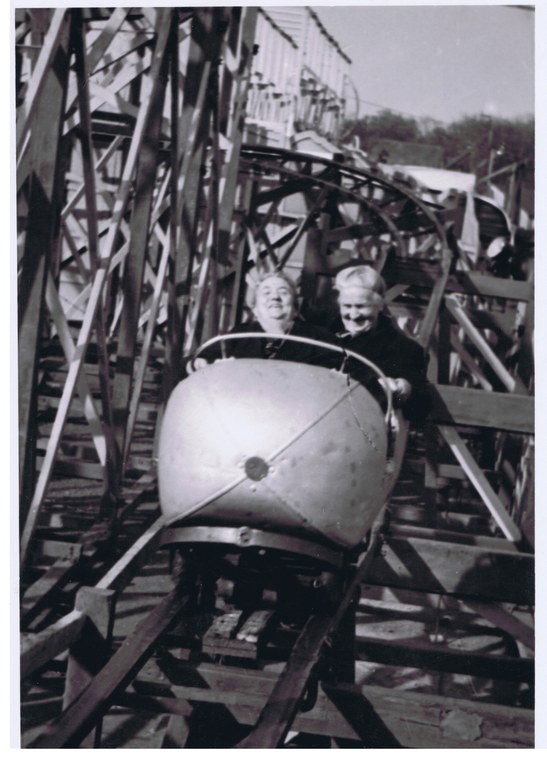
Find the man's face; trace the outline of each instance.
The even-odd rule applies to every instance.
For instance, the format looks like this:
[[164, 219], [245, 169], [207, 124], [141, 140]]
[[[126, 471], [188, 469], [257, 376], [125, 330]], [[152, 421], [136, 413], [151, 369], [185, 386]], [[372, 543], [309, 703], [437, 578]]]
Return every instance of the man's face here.
[[368, 289], [358, 286], [348, 286], [340, 291], [338, 298], [338, 302], [342, 321], [346, 330], [353, 335], [369, 331], [374, 328], [377, 322], [383, 303], [378, 294], [374, 294]]
[[294, 316], [296, 311], [293, 294], [290, 287], [282, 278], [276, 277], [272, 277], [266, 279], [260, 283], [257, 289], [255, 306], [254, 310], [256, 318], [263, 326], [269, 324], [273, 321], [281, 324], [287, 327]]

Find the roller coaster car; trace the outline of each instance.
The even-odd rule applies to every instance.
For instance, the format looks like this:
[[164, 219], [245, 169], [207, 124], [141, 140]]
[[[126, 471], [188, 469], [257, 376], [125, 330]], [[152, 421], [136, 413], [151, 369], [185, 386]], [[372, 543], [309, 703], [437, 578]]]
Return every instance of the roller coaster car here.
[[[349, 553], [358, 550], [386, 501], [397, 476], [406, 442], [407, 424], [393, 408], [385, 376], [373, 363], [352, 352], [345, 352], [373, 370], [388, 394], [384, 409], [367, 389], [342, 371], [302, 363], [259, 359], [225, 359], [197, 370], [174, 389], [165, 412], [159, 447], [159, 487], [161, 511], [165, 523], [164, 544], [205, 544], [265, 552], [273, 550], [321, 563], [332, 571], [343, 566]], [[195, 355], [214, 344], [243, 337], [281, 338], [341, 352], [339, 347], [301, 337], [277, 337], [271, 334], [230, 334], [210, 340]]]

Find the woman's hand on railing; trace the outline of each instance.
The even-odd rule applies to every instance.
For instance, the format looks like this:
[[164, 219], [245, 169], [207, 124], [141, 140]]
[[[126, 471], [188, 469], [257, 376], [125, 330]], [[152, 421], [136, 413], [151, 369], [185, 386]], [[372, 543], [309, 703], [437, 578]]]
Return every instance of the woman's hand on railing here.
[[386, 377], [385, 381], [386, 381], [392, 394], [393, 402], [395, 407], [399, 406], [407, 400], [411, 393], [412, 387], [409, 381], [403, 378], [394, 378]]
[[204, 358], [200, 357], [196, 357], [188, 361], [186, 365], [186, 373], [191, 374], [200, 369], [206, 367], [210, 363]]

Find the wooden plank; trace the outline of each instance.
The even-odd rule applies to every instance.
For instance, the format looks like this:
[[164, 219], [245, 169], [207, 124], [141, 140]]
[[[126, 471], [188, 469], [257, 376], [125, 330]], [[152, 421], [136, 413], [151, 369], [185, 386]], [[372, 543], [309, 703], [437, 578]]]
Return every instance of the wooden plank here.
[[[123, 137], [117, 136], [113, 140], [96, 162], [94, 168], [97, 175], [105, 166], [112, 157], [116, 151], [118, 151], [123, 143]], [[83, 182], [76, 190], [64, 207], [61, 213], [61, 217], [63, 221], [67, 219], [83, 196], [85, 191], [85, 185]]]
[[91, 47], [87, 52], [88, 67], [92, 75], [103, 58], [110, 45], [115, 38], [118, 31], [128, 14], [128, 8], [114, 8], [106, 23], [102, 28], [100, 33], [93, 43]]
[[[377, 686], [340, 684], [330, 685], [324, 683], [319, 686], [317, 702], [310, 711], [297, 713], [293, 728], [300, 732], [357, 740], [366, 746], [399, 746], [409, 748], [530, 748], [534, 746], [534, 713], [526, 709], [398, 689], [388, 689]], [[191, 715], [190, 703], [209, 702], [224, 706], [241, 724], [252, 725], [265, 698], [270, 695], [277, 677], [275, 672], [237, 669], [206, 664], [193, 665], [188, 678], [201, 680], [201, 687], [174, 685], [165, 688], [172, 698], [145, 696], [152, 680], [157, 689], [159, 673], [151, 670], [147, 676], [139, 675], [136, 687], [141, 693], [140, 704], [136, 696], [127, 702], [140, 708]]]
[[129, 411], [123, 459], [125, 464], [131, 445], [131, 441], [139, 408], [139, 403], [146, 375], [150, 352], [156, 327], [156, 323], [164, 286], [170, 253], [167, 239], [161, 244], [163, 248], [153, 293], [149, 317], [135, 376]]
[[47, 82], [51, 75], [51, 67], [57, 51], [65, 46], [66, 34], [69, 23], [66, 17], [67, 9], [59, 8], [53, 10], [48, 30], [40, 50], [39, 56], [32, 73], [23, 104], [19, 108], [17, 112], [17, 130], [16, 149], [17, 157], [21, 157], [23, 147], [31, 121], [36, 114], [42, 94], [46, 88]]
[[239, 158], [243, 136], [243, 117], [247, 99], [253, 59], [253, 46], [255, 37], [258, 9], [251, 7], [240, 9], [242, 19], [236, 18], [237, 9], [232, 9], [229, 37], [226, 48], [232, 62], [230, 70], [228, 63], [224, 66], [219, 103], [219, 109], [224, 112], [219, 121], [220, 129], [228, 139], [228, 150], [225, 157], [221, 185], [221, 203], [218, 222], [218, 254], [222, 259], [227, 257], [234, 212], [239, 166]]
[[[94, 73], [95, 69], [106, 52], [128, 13], [128, 9], [118, 8], [113, 11], [98, 36], [86, 52], [86, 57], [88, 61], [90, 73]], [[71, 117], [66, 122], [72, 126], [77, 125], [77, 112], [72, 109], [76, 102], [77, 98], [77, 90], [73, 83], [69, 89], [67, 101], [67, 112], [71, 112]], [[102, 66], [111, 67], [117, 58], [113, 50], [110, 55], [106, 60], [107, 63]], [[85, 17], [85, 10], [82, 14], [82, 18]], [[127, 55], [127, 49], [123, 53]]]
[[124, 554], [116, 563], [100, 580], [95, 587], [99, 589], [113, 589], [120, 592], [132, 579], [136, 571], [148, 557], [151, 551], [153, 551], [158, 545], [164, 526], [163, 520], [158, 519], [134, 542]]
[[[446, 293], [460, 293], [491, 298], [496, 298], [520, 301], [531, 301], [533, 297], [533, 285], [525, 281], [518, 281], [499, 278], [474, 271], [457, 271], [449, 277], [446, 287]], [[435, 274], [419, 265], [398, 263], [394, 268], [387, 264], [383, 276], [390, 282], [396, 282], [431, 288], [435, 282]]]
[[[101, 466], [106, 464], [106, 444], [100, 418], [89, 390], [85, 377], [81, 376], [77, 383], [77, 391], [86, 417]], [[46, 302], [52, 315], [53, 321], [67, 360], [72, 360], [75, 351], [75, 347], [69, 327], [63, 312], [58, 293], [53, 281], [52, 274], [48, 274], [46, 290]]]
[[429, 346], [442, 304], [449, 275], [449, 272], [453, 258], [452, 252], [447, 248], [443, 248], [441, 260], [441, 272], [435, 284], [429, 300], [425, 315], [420, 327], [417, 340], [426, 350]]
[[[81, 545], [76, 542], [68, 540], [65, 541], [46, 538], [42, 540], [37, 537], [35, 540], [35, 545], [40, 557], [43, 558], [68, 559], [75, 559], [79, 550], [81, 549]], [[46, 536], [49, 534], [50, 529], [48, 529]]]
[[[470, 353], [466, 349], [456, 333], [451, 333], [450, 338], [450, 345], [464, 364], [470, 373], [476, 380], [484, 390], [492, 392], [493, 391], [493, 387]], [[448, 380], [454, 380], [451, 376]]]
[[380, 555], [375, 559], [367, 576], [366, 582], [372, 584], [468, 597], [520, 604], [534, 604], [534, 556], [527, 554], [515, 554], [491, 550], [475, 546], [407, 537], [400, 538], [384, 536]]
[[[182, 114], [171, 127], [177, 131], [176, 146], [182, 153], [182, 160], [178, 157], [172, 157], [172, 169], [180, 169], [172, 176], [178, 182], [175, 191], [176, 206], [171, 213], [172, 238], [178, 232], [178, 240], [175, 251], [171, 255], [173, 262], [169, 271], [168, 314], [164, 377], [164, 402], [183, 373], [182, 362], [186, 322], [189, 309], [191, 276], [195, 254], [194, 244], [197, 220], [199, 215], [198, 204], [204, 154], [209, 133], [210, 108], [206, 100], [213, 59], [217, 57], [220, 49], [220, 36], [214, 37], [212, 33], [214, 21], [212, 9], [196, 11], [192, 25], [192, 35], [188, 56], [188, 64], [193, 76], [185, 79]], [[216, 44], [211, 45], [212, 38]]]
[[427, 419], [439, 424], [448, 424], [458, 426], [466, 426], [487, 427], [501, 431], [535, 434], [534, 410], [534, 398], [530, 396], [494, 392], [444, 385], [433, 385], [433, 407]]
[[173, 11], [169, 9], [159, 9], [157, 21], [158, 36], [153, 64], [154, 69], [151, 91], [148, 96], [151, 106], [137, 165], [135, 184], [135, 201], [131, 217], [130, 247], [123, 277], [123, 305], [118, 336], [116, 368], [113, 386], [113, 401], [114, 433], [119, 458], [125, 456], [126, 432], [138, 327], [144, 271], [149, 240], [149, 233], [158, 160], [158, 141], [166, 87], [169, 56], [169, 42], [171, 38], [171, 26], [174, 22]]
[[51, 43], [58, 60], [58, 72], [48, 68], [43, 73], [44, 81], [32, 102], [33, 126], [29, 148], [28, 188], [27, 192], [28, 214], [31, 225], [26, 233], [24, 248], [18, 280], [19, 299], [18, 306], [19, 443], [20, 521], [22, 527], [28, 514], [35, 481], [34, 461], [36, 433], [35, 419], [37, 390], [39, 345], [41, 337], [46, 280], [52, 259], [52, 246], [56, 230], [60, 205], [60, 128], [63, 114], [68, 74], [70, 16], [65, 11], [57, 10], [54, 17], [59, 27], [58, 32], [53, 29]]
[[312, 672], [320, 657], [323, 645], [336, 630], [357, 598], [357, 592], [361, 582], [370, 569], [375, 557], [378, 538], [373, 535], [367, 551], [362, 557], [335, 612], [313, 615], [309, 618], [297, 639], [290, 656], [251, 734], [238, 744], [238, 748], [275, 748], [282, 744], [292, 724], [300, 702], [307, 688]]
[[[100, 267], [96, 273], [91, 286], [90, 295], [77, 343], [75, 356], [70, 365], [58, 412], [57, 412], [51, 436], [21, 537], [21, 570], [26, 566], [30, 541], [43, 500], [49, 483], [67, 414], [82, 366], [91, 335], [95, 317], [101, 302], [103, 289], [113, 260], [114, 249], [130, 196], [134, 171], [148, 121], [152, 104], [145, 98], [141, 105], [122, 175], [119, 189], [112, 213], [112, 219], [103, 243], [103, 254]], [[150, 75], [152, 81], [158, 74], [162, 56], [159, 41], [155, 50], [155, 58]], [[162, 45], [166, 43], [165, 28], [161, 36]]]
[[442, 643], [432, 643], [423, 638], [405, 638], [404, 642], [397, 640], [389, 640], [358, 635], [355, 641], [356, 660], [442, 672], [448, 674], [461, 674], [497, 680], [504, 680], [518, 682], [533, 683], [535, 674], [535, 665], [533, 659], [525, 659], [503, 655], [495, 655], [454, 648]]
[[46, 732], [28, 746], [35, 748], [68, 748], [77, 746], [93, 727], [98, 717], [106, 711], [113, 695], [125, 687], [138, 668], [151, 653], [157, 638], [173, 624], [188, 600], [188, 596], [183, 596], [178, 588], [166, 595], [138, 626], [109, 661], [95, 676], [87, 687], [49, 727]]
[[[324, 685], [324, 689], [332, 700], [336, 701], [336, 695], [332, 696], [332, 692], [345, 691], [350, 701], [358, 702], [360, 697], [364, 697], [376, 715], [403, 748], [491, 748], [495, 745], [499, 748], [532, 748], [534, 744], [534, 715], [531, 711], [491, 704], [399, 690], [390, 690], [366, 685], [361, 687], [341, 685], [331, 687]], [[344, 710], [351, 711], [351, 705]]]
[[[67, 708], [80, 694], [107, 661], [110, 648], [114, 617], [115, 595], [114, 590], [83, 587], [76, 594], [75, 609], [85, 614], [89, 620], [84, 633], [69, 649], [63, 697], [63, 709]], [[88, 735], [81, 743], [81, 748], [91, 748], [100, 742], [100, 724], [98, 724], [94, 733]]]
[[[84, 178], [88, 249], [92, 275], [96, 273], [99, 263], [98, 224], [95, 173], [93, 158], [92, 133], [89, 99], [89, 71], [85, 54], [85, 44], [81, 10], [74, 10], [73, 43], [75, 50], [79, 112], [82, 128], [80, 135]], [[98, 363], [106, 453], [104, 480], [105, 491], [114, 499], [118, 496], [117, 459], [113, 434], [113, 423], [111, 389], [109, 362], [102, 297], [97, 306], [95, 329], [98, 352]]]
[[465, 604], [497, 627], [508, 633], [517, 640], [522, 643], [529, 649], [533, 650], [535, 647], [535, 635], [533, 626], [524, 622], [519, 617], [508, 610], [506, 606], [479, 600], [474, 600], [466, 599]]
[[61, 589], [67, 582], [73, 578], [75, 571], [78, 567], [82, 551], [81, 545], [72, 545], [72, 554], [68, 557], [58, 558], [38, 580], [34, 582], [25, 592], [22, 602], [22, 614], [21, 623], [26, 628], [55, 591]]
[[242, 610], [237, 610], [216, 617], [211, 626], [203, 636], [202, 651], [212, 655], [230, 656], [238, 658], [248, 658], [257, 659], [260, 652], [269, 638], [269, 632], [273, 623], [274, 612], [267, 610], [256, 611], [242, 621]]
[[517, 380], [507, 370], [490, 346], [488, 342], [474, 325], [455, 297], [450, 296], [446, 298], [446, 306], [448, 310], [463, 329], [506, 388], [510, 392], [514, 392], [517, 388]]
[[[68, 477], [76, 477], [99, 481], [103, 480], [104, 474], [103, 468], [100, 464], [96, 463], [60, 458], [62, 459], [56, 459], [54, 467], [56, 474]], [[36, 464], [37, 469], [41, 470], [44, 464], [44, 459], [41, 457], [37, 457]]]
[[437, 425], [439, 431], [446, 441], [470, 480], [494, 518], [499, 528], [510, 541], [519, 542], [522, 538], [522, 533], [507, 511], [469, 450], [463, 439], [459, 435], [454, 427], [445, 425]]
[[407, 525], [390, 521], [388, 534], [398, 538], [422, 538], [431, 541], [438, 541], [442, 544], [448, 544], [452, 543], [482, 548], [482, 550], [512, 554], [519, 557], [523, 551], [513, 542], [500, 538], [457, 531], [452, 531], [430, 527]]
[[21, 641], [20, 676], [22, 680], [66, 650], [79, 638], [87, 620], [86, 616], [79, 611], [74, 610], [37, 635], [27, 636], [23, 635]]
[[[36, 635], [24, 638], [22, 643], [21, 662], [21, 675], [22, 679], [70, 647], [79, 637], [87, 618], [85, 614], [78, 610], [74, 610], [54, 624]], [[136, 571], [157, 545], [163, 526], [162, 522], [158, 520], [137, 540], [97, 584], [95, 590], [122, 590], [132, 579]], [[84, 534], [80, 543], [84, 546], [89, 537]]]
[[275, 748], [282, 744], [291, 726], [301, 699], [307, 686], [312, 671], [319, 658], [320, 651], [332, 620], [329, 615], [311, 617], [306, 624], [293, 649], [290, 657], [257, 721], [254, 729], [251, 734], [238, 744], [238, 748]]

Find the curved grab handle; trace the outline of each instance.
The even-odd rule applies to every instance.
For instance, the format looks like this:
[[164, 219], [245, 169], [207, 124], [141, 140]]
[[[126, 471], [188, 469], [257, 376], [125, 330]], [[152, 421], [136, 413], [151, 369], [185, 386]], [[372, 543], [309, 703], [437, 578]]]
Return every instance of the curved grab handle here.
[[227, 340], [256, 338], [259, 339], [275, 339], [302, 343], [336, 352], [353, 358], [367, 366], [376, 373], [380, 384], [385, 391], [387, 399], [387, 407], [385, 415], [386, 425], [390, 425], [393, 402], [392, 392], [389, 386], [386, 376], [376, 364], [359, 354], [343, 347], [326, 342], [296, 335], [284, 334], [276, 334], [261, 332], [246, 332], [242, 333], [229, 333], [216, 336], [203, 343], [196, 351], [192, 357], [192, 363], [205, 349]]

